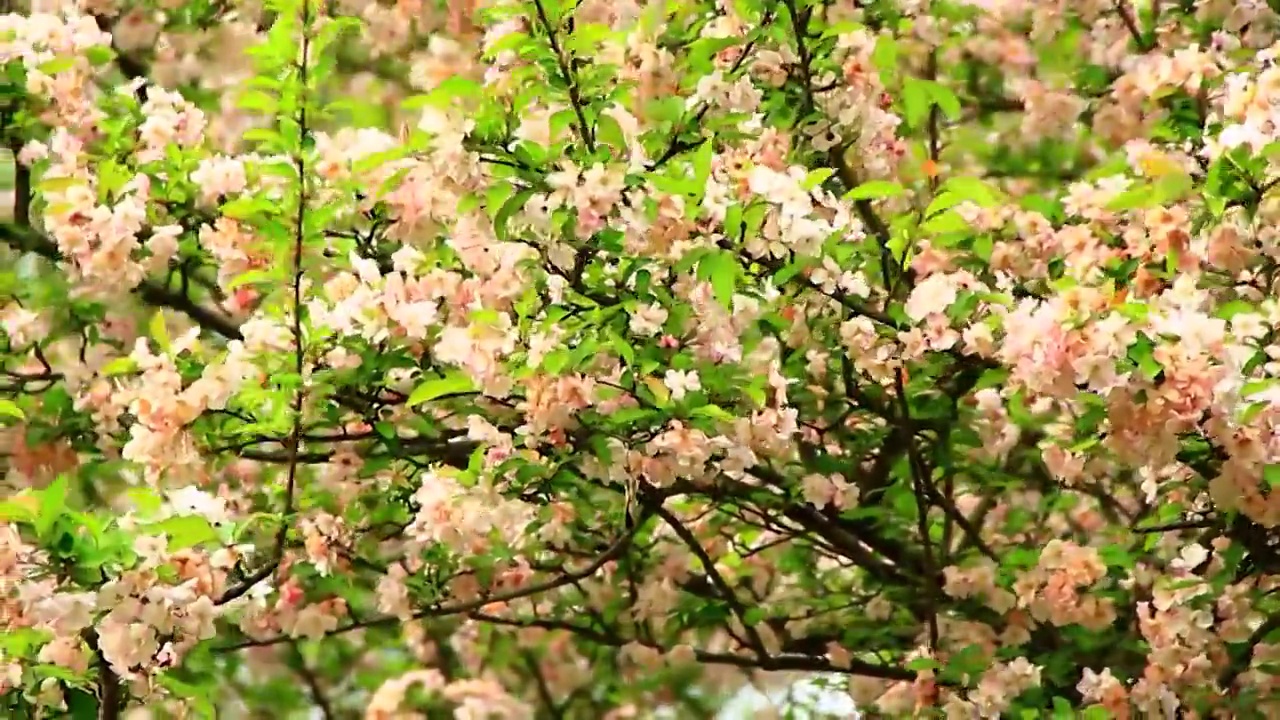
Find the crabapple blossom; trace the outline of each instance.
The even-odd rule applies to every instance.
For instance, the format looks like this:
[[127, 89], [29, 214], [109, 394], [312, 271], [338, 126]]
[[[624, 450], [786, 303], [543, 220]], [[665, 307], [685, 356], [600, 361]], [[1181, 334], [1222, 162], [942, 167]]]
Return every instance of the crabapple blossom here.
[[1280, 492], [1279, 196], [1280, 16], [1267, 3], [983, 0], [697, 0], [685, 3], [535, 0], [176, 2], [38, 0], [0, 16], [0, 132], [13, 159], [13, 207], [0, 229], [0, 715], [18, 717], [574, 718], [713, 717], [743, 687], [781, 688], [808, 674], [881, 717], [1268, 717], [1280, 712]]

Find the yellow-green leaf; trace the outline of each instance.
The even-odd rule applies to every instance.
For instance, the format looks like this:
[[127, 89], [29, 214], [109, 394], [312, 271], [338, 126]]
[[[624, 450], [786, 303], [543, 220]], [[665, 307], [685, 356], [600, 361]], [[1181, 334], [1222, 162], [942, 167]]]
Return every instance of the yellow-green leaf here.
[[205, 517], [190, 515], [192, 516], [177, 516], [146, 526], [146, 531], [151, 534], [162, 534], [168, 537], [168, 548], [170, 551], [188, 548], [208, 542], [220, 542], [220, 536]]
[[74, 58], [67, 56], [62, 56], [53, 59], [41, 64], [38, 68], [40, 72], [51, 76], [74, 68]]
[[899, 196], [905, 193], [906, 189], [900, 183], [882, 180], [873, 180], [861, 184], [846, 193], [845, 198], [851, 200], [871, 200]]
[[32, 523], [38, 515], [39, 503], [35, 497], [29, 494], [21, 494], [0, 503], [0, 522], [23, 522]]
[[644, 379], [646, 385], [655, 398], [658, 406], [665, 406], [669, 400], [670, 396], [670, 392], [662, 380], [656, 377], [651, 376]]
[[108, 376], [114, 376], [128, 374], [136, 371], [138, 368], [137, 362], [131, 357], [121, 357], [113, 360], [104, 365], [100, 372], [101, 375]]
[[21, 408], [13, 401], [6, 399], [0, 398], [0, 416], [5, 416], [15, 418], [19, 420], [25, 420], [25, 415]]
[[153, 316], [149, 324], [149, 331], [151, 336], [156, 342], [160, 349], [164, 351], [168, 351], [170, 347], [170, 340], [164, 318], [163, 311], [157, 310]]

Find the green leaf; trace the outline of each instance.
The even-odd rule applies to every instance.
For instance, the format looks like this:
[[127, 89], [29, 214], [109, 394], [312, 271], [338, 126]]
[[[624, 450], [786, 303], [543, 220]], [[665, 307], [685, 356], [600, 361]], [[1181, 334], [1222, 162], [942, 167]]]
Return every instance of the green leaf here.
[[650, 392], [653, 398], [653, 404], [659, 407], [665, 407], [670, 399], [670, 392], [661, 379], [654, 377], [646, 377], [643, 382]]
[[185, 515], [172, 517], [157, 523], [146, 526], [146, 532], [157, 535], [162, 534], [168, 537], [168, 549], [172, 551], [193, 547], [208, 542], [221, 542], [220, 537], [215, 529], [206, 518], [196, 515]]
[[808, 191], [820, 186], [830, 178], [834, 173], [833, 168], [819, 168], [809, 172], [804, 180], [801, 184], [802, 188]]
[[886, 78], [897, 68], [898, 54], [898, 48], [896, 40], [891, 33], [884, 33], [879, 35], [872, 56], [872, 62], [881, 75], [882, 79]]
[[61, 176], [63, 177], [42, 177], [37, 185], [38, 189], [44, 193], [52, 193], [64, 191], [74, 186], [80, 185], [84, 185], [84, 181], [75, 177]]
[[374, 430], [382, 437], [389, 440], [396, 440], [398, 437], [397, 431], [395, 425], [389, 422], [381, 421], [374, 423]]
[[36, 494], [39, 498], [39, 509], [38, 514], [34, 519], [34, 525], [38, 534], [42, 537], [46, 536], [65, 512], [68, 493], [68, 478], [64, 475], [59, 475], [48, 487]]
[[1225, 320], [1229, 320], [1236, 315], [1241, 314], [1253, 314], [1258, 312], [1258, 307], [1254, 304], [1243, 300], [1235, 299], [1227, 302], [1220, 306], [1213, 315], [1218, 318]]
[[519, 192], [508, 198], [501, 206], [494, 218], [494, 231], [498, 239], [506, 241], [510, 235], [507, 225], [511, 218], [524, 207], [530, 198], [534, 195], [534, 191], [526, 189]]
[[105, 46], [95, 46], [85, 49], [84, 54], [91, 64], [95, 66], [101, 66], [111, 61], [115, 57], [115, 53], [112, 48]]
[[55, 678], [66, 682], [71, 685], [78, 685], [82, 686], [87, 685], [86, 677], [80, 675], [68, 668], [53, 664], [40, 663], [35, 665], [31, 668], [36, 676], [40, 678]]
[[631, 344], [611, 328], [607, 328], [605, 333], [611, 346], [615, 349], [628, 366], [634, 365], [636, 360], [635, 351]]
[[904, 79], [902, 91], [902, 100], [904, 112], [904, 118], [911, 127], [919, 127], [926, 117], [933, 102], [931, 91], [927, 82], [915, 77], [909, 76]]
[[743, 211], [741, 205], [737, 204], [733, 204], [727, 208], [725, 218], [723, 225], [726, 236], [735, 240], [739, 238], [743, 229]]
[[241, 109], [260, 112], [264, 114], [270, 114], [274, 113], [278, 105], [277, 99], [260, 90], [249, 90], [242, 94], [238, 100], [238, 105]]
[[1154, 183], [1153, 200], [1158, 204], [1166, 205], [1179, 201], [1191, 194], [1195, 188], [1195, 182], [1188, 173], [1177, 171], [1162, 176]]
[[705, 181], [701, 183], [695, 179], [675, 177], [664, 175], [652, 175], [649, 179], [655, 188], [663, 192], [692, 198], [700, 195], [705, 187]]
[[1280, 487], [1280, 464], [1269, 464], [1264, 467], [1263, 474], [1263, 481], [1267, 484], [1268, 488], [1272, 489]]
[[413, 390], [408, 399], [406, 405], [412, 407], [434, 400], [447, 395], [471, 392], [475, 392], [475, 386], [470, 377], [459, 371], [455, 371], [441, 378], [432, 378], [420, 384]]
[[0, 398], [0, 416], [11, 417], [21, 421], [25, 419], [25, 415], [21, 408], [14, 402], [8, 399]]
[[274, 147], [281, 145], [283, 141], [282, 135], [276, 130], [272, 128], [251, 128], [242, 133], [242, 139], [249, 143], [258, 143], [265, 146]]
[[717, 405], [709, 404], [694, 409], [690, 411], [690, 416], [698, 417], [702, 417], [729, 422], [735, 421], [735, 416]]
[[934, 658], [924, 657], [918, 657], [906, 663], [906, 669], [917, 672], [925, 670], [937, 670], [941, 668], [940, 664]]
[[714, 155], [714, 146], [710, 140], [703, 140], [694, 154], [692, 163], [694, 171], [694, 177], [693, 194], [700, 192], [705, 188], [706, 180], [710, 175], [712, 162]]
[[961, 201], [973, 202], [981, 207], [990, 207], [998, 204], [998, 198], [989, 185], [980, 179], [972, 177], [954, 177], [946, 182], [944, 186], [945, 190], [959, 197]]
[[947, 119], [951, 121], [959, 120], [961, 114], [961, 107], [960, 102], [954, 93], [948, 87], [936, 82], [930, 82], [929, 87], [932, 98]]
[[140, 486], [127, 489], [125, 494], [133, 503], [136, 508], [144, 515], [150, 515], [159, 511], [163, 504], [163, 499], [157, 491], [149, 487]]
[[530, 36], [524, 32], [517, 31], [509, 33], [499, 38], [493, 43], [488, 48], [485, 52], [486, 58], [493, 58], [505, 51], [516, 50], [520, 48], [530, 41]]
[[1109, 567], [1132, 568], [1135, 564], [1135, 560], [1128, 550], [1121, 546], [1117, 545], [1109, 545], [1099, 549], [1099, 558]]
[[773, 278], [775, 287], [781, 287], [798, 274], [805, 269], [805, 266], [799, 262], [792, 262], [782, 267], [774, 274]]
[[922, 225], [920, 229], [933, 234], [942, 234], [958, 232], [964, 232], [970, 229], [968, 222], [955, 210], [948, 209]]
[[844, 197], [849, 200], [870, 200], [894, 197], [905, 194], [906, 190], [900, 183], [883, 180], [872, 180], [861, 184], [846, 193]]
[[235, 276], [227, 284], [225, 289], [230, 290], [246, 285], [275, 281], [280, 278], [280, 273], [275, 269], [271, 267], [250, 270]]
[[176, 677], [171, 672], [159, 675], [159, 684], [171, 691], [175, 696], [183, 698], [187, 701], [187, 707], [194, 712], [193, 720], [212, 720], [217, 717], [217, 711], [213, 704], [208, 697], [209, 693], [207, 689], [181, 680]]
[[602, 114], [597, 118], [596, 137], [600, 142], [613, 147], [621, 154], [625, 154], [627, 147], [625, 135], [619, 123], [612, 115]]
[[360, 158], [352, 163], [352, 172], [359, 174], [367, 173], [384, 165], [389, 162], [401, 159], [409, 154], [409, 149], [402, 146], [382, 151], [371, 153]]
[[1149, 338], [1140, 335], [1137, 341], [1128, 349], [1127, 356], [1147, 380], [1152, 381], [1163, 372], [1163, 367], [1154, 357], [1154, 346]]
[[505, 201], [511, 197], [516, 191], [516, 187], [511, 182], [496, 182], [487, 189], [484, 196], [484, 201], [483, 206], [492, 221], [504, 205]]
[[258, 199], [252, 196], [243, 196], [222, 204], [220, 211], [223, 216], [237, 220], [249, 220], [261, 212], [262, 206]]
[[1254, 380], [1246, 382], [1242, 387], [1240, 391], [1240, 397], [1247, 399], [1274, 386], [1277, 381], [1273, 378], [1268, 379]]
[[61, 56], [45, 62], [38, 66], [38, 70], [43, 74], [51, 76], [72, 69], [75, 63], [73, 57], [65, 56]]
[[865, 27], [863, 24], [848, 20], [833, 23], [824, 30], [820, 36], [824, 38], [857, 32]]
[[927, 207], [924, 213], [924, 218], [931, 218], [935, 215], [943, 211], [956, 206], [965, 201], [965, 198], [954, 192], [944, 191], [936, 196]]
[[93, 693], [82, 689], [73, 688], [64, 693], [64, 698], [67, 705], [67, 711], [71, 720], [95, 720], [99, 717], [98, 708], [98, 699]]
[[1122, 192], [1106, 204], [1106, 209], [1115, 212], [1119, 212], [1148, 206], [1154, 202], [1154, 189], [1148, 185], [1136, 185]]
[[707, 255], [699, 262], [698, 277], [711, 283], [718, 302], [727, 309], [731, 307], [733, 295], [735, 291], [739, 268], [736, 259], [729, 251], [721, 250]]

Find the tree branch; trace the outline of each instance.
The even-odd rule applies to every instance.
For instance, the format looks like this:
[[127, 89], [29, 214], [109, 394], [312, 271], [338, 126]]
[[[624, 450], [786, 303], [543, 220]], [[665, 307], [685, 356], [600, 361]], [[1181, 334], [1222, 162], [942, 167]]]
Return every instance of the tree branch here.
[[99, 637], [95, 629], [91, 627], [83, 631], [82, 636], [94, 655], [99, 677], [99, 707], [98, 716], [99, 720], [119, 720], [126, 705], [121, 681], [101, 651], [99, 643]]
[[714, 562], [693, 533], [686, 527], [669, 511], [659, 504], [655, 504], [653, 508], [655, 513], [668, 525], [698, 559], [703, 566], [709, 579], [742, 625], [753, 649], [759, 657], [765, 657], [767, 652], [761, 636], [752, 623], [748, 622], [745, 610], [735, 592], [722, 577], [716, 568]]
[[293, 661], [293, 668], [306, 685], [313, 700], [319, 710], [324, 720], [336, 720], [337, 716], [315, 673], [310, 669], [296, 643], [291, 643], [290, 648]]
[[[638, 532], [652, 516], [652, 510], [643, 512], [630, 530], [621, 537], [603, 553], [581, 570], [564, 573], [554, 579], [509, 591], [485, 596], [469, 601], [426, 608], [415, 613], [408, 619], [417, 620], [470, 613], [492, 603], [503, 603], [540, 594], [576, 583], [593, 575], [610, 562], [622, 556]], [[395, 625], [404, 621], [399, 616], [382, 616], [364, 621], [355, 622], [327, 633], [325, 638], [367, 628]], [[231, 652], [247, 648], [269, 646], [294, 640], [287, 636], [277, 636], [261, 640], [252, 640], [216, 648], [215, 652]]]
[[[146, 279], [132, 292], [145, 304], [155, 307], [166, 307], [183, 313], [204, 329], [214, 332], [228, 339], [242, 340], [243, 336], [236, 322], [222, 314], [198, 304], [187, 295], [173, 291], [155, 280]], [[16, 222], [0, 223], [0, 241], [22, 252], [34, 253], [55, 263], [64, 261], [55, 243], [31, 227], [22, 225]], [[15, 218], [25, 216], [27, 204], [21, 197], [15, 197]], [[22, 212], [18, 213], [18, 208], [25, 208]]]
[[[854, 659], [844, 665], [837, 665], [820, 656], [787, 652], [761, 657], [709, 651], [694, 648], [694, 658], [696, 662], [770, 671], [790, 671], [838, 673], [894, 680], [915, 680], [916, 673], [905, 668], [871, 663]], [[639, 638], [628, 638], [604, 631], [564, 621], [538, 618], [506, 618], [476, 611], [471, 616], [478, 621], [514, 627], [532, 627], [569, 632], [597, 644], [612, 647], [620, 647], [633, 643], [668, 653], [672, 648]]]

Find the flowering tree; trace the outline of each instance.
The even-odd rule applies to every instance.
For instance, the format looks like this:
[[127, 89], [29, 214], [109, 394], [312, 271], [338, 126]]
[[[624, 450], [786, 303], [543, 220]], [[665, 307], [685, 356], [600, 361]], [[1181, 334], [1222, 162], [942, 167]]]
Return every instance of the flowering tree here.
[[1280, 491], [1280, 305], [1272, 296], [1280, 255], [1278, 13], [1261, 2], [958, 0], [499, 0], [425, 8], [420, 1], [84, 2], [0, 16], [0, 134], [17, 159], [13, 213], [0, 229], [0, 413], [8, 474], [0, 515], [0, 713], [5, 717], [631, 718], [666, 707], [678, 717], [709, 717], [740, 686], [796, 673], [834, 673], [867, 714], [889, 717], [1270, 717], [1280, 712]]

